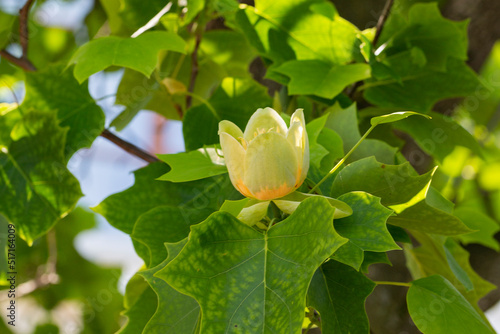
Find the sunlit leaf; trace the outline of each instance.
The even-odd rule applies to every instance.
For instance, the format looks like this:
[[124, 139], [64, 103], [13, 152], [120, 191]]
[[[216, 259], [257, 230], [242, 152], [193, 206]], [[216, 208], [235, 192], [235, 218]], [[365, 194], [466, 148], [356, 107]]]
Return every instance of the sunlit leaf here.
[[185, 53], [186, 44], [182, 38], [173, 33], [162, 31], [155, 31], [153, 32], [147, 32], [135, 38], [124, 38], [112, 36], [95, 39], [80, 47], [73, 55], [68, 65], [75, 64], [74, 71], [74, 76], [80, 83], [84, 81], [91, 75], [112, 66], [117, 66], [126, 67], [140, 72], [149, 77], [156, 65], [157, 61], [157, 53], [161, 50], [167, 50], [181, 53]]
[[158, 180], [177, 182], [184, 182], [196, 180], [227, 173], [227, 167], [222, 163], [215, 163], [211, 158], [218, 159], [217, 154], [213, 148], [205, 150], [203, 149], [192, 151], [187, 153], [169, 154], [164, 154], [158, 155], [159, 158], [170, 166], [171, 170], [166, 174], [158, 178]]
[[31, 108], [42, 111], [53, 112], [57, 112], [57, 117], [62, 127], [69, 127], [65, 149], [65, 156], [68, 159], [81, 148], [90, 147], [97, 136], [101, 133], [104, 128], [104, 113], [91, 96], [88, 91], [87, 84], [79, 84], [72, 74], [70, 70], [65, 71], [63, 66], [59, 65], [53, 65], [39, 71], [26, 74], [26, 96], [21, 107], [27, 109]]
[[340, 171], [332, 186], [332, 196], [337, 197], [342, 194], [354, 191], [364, 191], [380, 198], [383, 205], [391, 205], [405, 203], [411, 200], [420, 192], [427, 187], [432, 177], [433, 171], [427, 173], [422, 175], [418, 175], [410, 164], [406, 163], [401, 165], [388, 165], [377, 162], [374, 157], [369, 157], [354, 162], [348, 165]]
[[418, 115], [428, 119], [431, 119], [431, 117], [427, 115], [409, 111], [400, 111], [402, 112], [397, 112], [372, 118], [370, 122], [372, 126], [375, 125], [395, 122], [409, 117], [410, 116], [414, 115]]
[[155, 275], [173, 260], [183, 248], [187, 241], [187, 238], [175, 244], [166, 244], [168, 251], [168, 258], [157, 266], [146, 271], [139, 272], [139, 274], [145, 278], [156, 293], [158, 298], [158, 306], [155, 313], [149, 320], [144, 330], [145, 333], [158, 334], [173, 333], [193, 334], [199, 332], [200, 306], [193, 298], [181, 293], [174, 289], [163, 280]]
[[293, 60], [285, 63], [276, 68], [273, 68], [273, 71], [283, 74], [290, 78], [288, 88], [290, 94], [299, 94], [314, 95], [329, 99], [333, 98], [344, 90], [344, 88], [353, 83], [370, 77], [370, 67], [366, 64], [353, 64], [332, 66], [322, 61], [316, 60], [303, 60], [301, 61]]
[[237, 220], [227, 213], [217, 213], [209, 217], [204, 223], [193, 226], [188, 242], [179, 255], [157, 275], [164, 279], [176, 289], [195, 298], [201, 306], [202, 314], [201, 332], [221, 332], [247, 329], [253, 333], [265, 333], [286, 331], [294, 333], [300, 330], [304, 316], [305, 300], [308, 286], [314, 272], [326, 258], [346, 241], [335, 232], [332, 223], [334, 209], [322, 198], [313, 198], [304, 201], [290, 217], [270, 228], [268, 232], [260, 233]]
[[[23, 120], [16, 123], [11, 131], [10, 142], [4, 144], [0, 151], [0, 212], [6, 216], [9, 221], [16, 224], [19, 235], [30, 244], [37, 238], [44, 234], [60, 219], [72, 210], [78, 200], [82, 195], [78, 181], [69, 171], [66, 167], [66, 159], [64, 155], [64, 147], [67, 131], [59, 126], [54, 114], [43, 112], [32, 111], [23, 115]], [[18, 109], [16, 109], [1, 117], [2, 119], [17, 118]]]

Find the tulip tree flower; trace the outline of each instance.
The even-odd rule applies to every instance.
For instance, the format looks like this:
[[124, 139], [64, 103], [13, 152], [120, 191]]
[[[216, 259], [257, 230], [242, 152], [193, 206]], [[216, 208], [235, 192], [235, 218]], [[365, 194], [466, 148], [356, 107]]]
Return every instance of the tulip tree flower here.
[[[302, 109], [298, 109], [291, 117], [289, 129], [277, 112], [271, 108], [264, 108], [256, 111], [249, 120], [244, 133], [233, 123], [225, 120], [219, 123], [219, 133], [221, 146], [228, 171], [232, 183], [238, 191], [248, 198], [241, 201], [226, 201], [225, 207], [220, 210], [231, 212], [241, 221], [251, 226], [257, 223], [266, 216], [271, 200], [286, 214], [292, 214], [301, 202], [307, 198], [319, 195], [305, 194], [295, 191], [305, 180], [309, 167], [309, 146], [304, 117]], [[326, 197], [332, 206], [336, 208], [334, 218], [340, 218], [352, 215], [352, 210], [346, 203], [332, 198]]]
[[240, 128], [230, 121], [224, 120], [219, 123], [219, 130], [220, 142], [231, 181], [235, 188], [246, 197], [261, 200], [271, 200], [283, 197], [295, 191], [305, 180], [309, 167], [309, 146], [304, 117], [302, 109], [297, 109], [291, 117], [289, 129], [277, 111], [269, 108], [259, 109], [252, 115], [243, 133]]

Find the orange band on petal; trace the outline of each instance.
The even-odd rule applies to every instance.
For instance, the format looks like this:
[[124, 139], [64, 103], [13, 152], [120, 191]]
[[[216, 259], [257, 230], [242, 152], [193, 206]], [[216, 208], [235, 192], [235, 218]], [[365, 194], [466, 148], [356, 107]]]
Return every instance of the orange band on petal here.
[[282, 184], [279, 188], [272, 189], [269, 189], [269, 187], [262, 189], [258, 192], [255, 194], [255, 198], [259, 200], [270, 200], [282, 197], [290, 193], [296, 189], [292, 186], [290, 186], [285, 183], [286, 184]]
[[243, 182], [240, 178], [240, 180], [237, 180], [235, 186], [240, 193], [247, 197], [254, 198], [253, 194], [250, 191], [246, 185], [245, 186]]

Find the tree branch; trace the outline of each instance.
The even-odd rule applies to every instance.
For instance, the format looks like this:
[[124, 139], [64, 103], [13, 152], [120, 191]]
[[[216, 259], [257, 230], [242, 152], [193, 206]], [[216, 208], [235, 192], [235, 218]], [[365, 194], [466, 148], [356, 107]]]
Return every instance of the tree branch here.
[[[193, 93], [197, 75], [199, 70], [198, 57], [198, 52], [199, 46], [201, 42], [201, 33], [197, 33], [196, 36], [196, 40], [193, 52], [191, 56], [192, 63], [192, 67], [189, 85], [188, 90], [189, 93]], [[192, 95], [188, 94], [186, 98], [186, 110], [190, 108], [192, 103]]]
[[376, 33], [372, 42], [373, 46], [376, 46], [382, 32], [384, 26], [390, 13], [392, 7], [394, 3], [394, 0], [387, 0], [387, 1], [381, 15], [380, 16], [376, 26]]
[[7, 51], [5, 50], [0, 50], [0, 56], [11, 63], [22, 68], [27, 71], [36, 71], [36, 67], [27, 59], [23, 57], [19, 58], [14, 56]]
[[16, 57], [5, 50], [0, 50], [0, 56], [13, 64], [22, 68], [27, 71], [36, 71], [36, 67], [29, 61], [28, 56], [29, 33], [28, 30], [28, 17], [30, 8], [35, 0], [28, 0], [23, 7], [19, 10], [19, 30], [20, 42], [22, 49], [22, 54], [20, 58]]
[[[387, 0], [387, 1], [377, 22], [376, 29], [375, 27], [376, 31], [374, 38], [372, 42], [373, 47], [375, 47], [381, 35], [384, 26], [390, 13], [392, 7], [394, 3], [394, 0]], [[352, 99], [357, 90], [361, 85], [363, 81], [357, 81], [352, 87], [347, 94], [347, 95]]]
[[[21, 57], [16, 57], [5, 50], [0, 50], [0, 56], [13, 64], [22, 68], [27, 71], [37, 71], [36, 67], [31, 63], [27, 57], [29, 40], [28, 21], [29, 10], [35, 0], [28, 0], [19, 12], [20, 16], [19, 28], [20, 42], [23, 52]], [[160, 161], [159, 159], [142, 150], [136, 146], [118, 137], [106, 129], [99, 135], [109, 140], [127, 152], [138, 157], [143, 160], [150, 163]], [[34, 281], [26, 282], [28, 290], [40, 282], [33, 280]], [[191, 76], [193, 81], [192, 86], [194, 86], [194, 79], [196, 76], [198, 68], [197, 57], [195, 57], [196, 71], [194, 78]], [[199, 40], [197, 40], [194, 53], [196, 54], [199, 46]], [[168, 10], [170, 6], [166, 6], [163, 10]]]
[[105, 138], [112, 142], [121, 148], [125, 151], [149, 163], [159, 162], [160, 160], [154, 156], [153, 156], [134, 145], [120, 138], [106, 129], [99, 135]]
[[20, 43], [22, 47], [22, 52], [23, 58], [27, 58], [28, 50], [28, 38], [29, 34], [28, 29], [28, 17], [30, 8], [34, 1], [35, 0], [27, 0], [27, 1], [24, 6], [20, 9], [19, 14], [20, 14], [19, 23]]

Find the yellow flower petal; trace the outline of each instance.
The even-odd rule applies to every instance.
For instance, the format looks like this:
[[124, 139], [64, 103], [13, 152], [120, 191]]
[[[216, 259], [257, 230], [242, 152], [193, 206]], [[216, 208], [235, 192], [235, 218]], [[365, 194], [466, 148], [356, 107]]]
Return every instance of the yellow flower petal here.
[[243, 137], [243, 133], [241, 129], [231, 121], [224, 120], [220, 122], [219, 123], [219, 135], [223, 132], [224, 132], [230, 135], [236, 139], [241, 138]]
[[244, 184], [254, 196], [252, 197], [262, 200], [266, 200], [284, 196], [291, 192], [295, 189], [296, 178], [298, 166], [297, 159], [294, 149], [289, 143], [284, 135], [274, 132], [269, 132], [260, 135], [250, 142], [246, 151]]
[[265, 133], [271, 130], [286, 136], [287, 128], [286, 124], [281, 117], [274, 109], [268, 107], [263, 109], [259, 109], [253, 114], [248, 122], [244, 134], [244, 138], [248, 143], [260, 134]]
[[249, 197], [253, 197], [246, 187], [243, 182], [245, 173], [245, 156], [246, 152], [242, 145], [232, 136], [226, 132], [220, 132], [220, 141], [221, 147], [224, 153], [224, 157], [231, 181], [235, 188], [239, 191], [245, 196]]
[[304, 116], [302, 109], [297, 109], [291, 117], [291, 125], [288, 131], [287, 135], [287, 139], [294, 148], [296, 152], [298, 161], [298, 173], [296, 183], [297, 183], [297, 187], [301, 185], [305, 179], [309, 168], [309, 146], [308, 137], [306, 131], [305, 121]]

